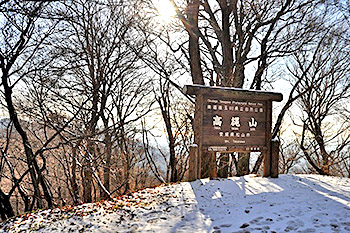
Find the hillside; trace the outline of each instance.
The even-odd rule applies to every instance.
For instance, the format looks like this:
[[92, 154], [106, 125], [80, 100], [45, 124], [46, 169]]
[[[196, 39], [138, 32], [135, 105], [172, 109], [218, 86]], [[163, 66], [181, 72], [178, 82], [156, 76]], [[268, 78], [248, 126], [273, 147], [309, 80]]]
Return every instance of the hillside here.
[[31, 230], [41, 232], [350, 232], [350, 179], [315, 175], [282, 175], [277, 179], [268, 179], [254, 176], [236, 177], [227, 179], [213, 180], [206, 179], [146, 189], [115, 200], [101, 203], [85, 204], [71, 208], [46, 210], [16, 218], [2, 225], [0, 232], [17, 232]]

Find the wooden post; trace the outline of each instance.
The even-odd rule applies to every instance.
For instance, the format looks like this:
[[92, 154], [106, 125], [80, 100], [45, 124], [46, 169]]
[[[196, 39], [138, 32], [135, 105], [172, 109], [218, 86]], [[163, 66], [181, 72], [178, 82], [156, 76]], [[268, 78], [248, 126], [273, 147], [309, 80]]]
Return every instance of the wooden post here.
[[209, 174], [210, 178], [217, 178], [217, 171], [216, 156], [216, 152], [211, 152], [210, 155], [210, 161], [211, 159], [210, 163]]
[[202, 145], [202, 138], [203, 110], [203, 96], [200, 90], [198, 94], [196, 97], [195, 109], [194, 126], [194, 143], [198, 146], [197, 153], [198, 153], [197, 158], [197, 164], [198, 162], [197, 169], [197, 177], [198, 179], [202, 178], [202, 172], [203, 174], [202, 168], [202, 164], [205, 156]]
[[263, 153], [264, 160], [263, 167], [263, 177], [269, 177], [271, 174], [271, 154], [269, 150], [265, 150], [261, 153]]
[[267, 105], [266, 110], [266, 143], [267, 149], [263, 151], [264, 155], [263, 177], [269, 177], [271, 174], [271, 141], [272, 133], [271, 135], [272, 116], [272, 101], [267, 101], [266, 104]]
[[195, 144], [194, 144], [190, 146], [189, 151], [189, 174], [188, 181], [192, 181], [197, 179], [198, 177], [198, 146]]
[[197, 176], [196, 179], [201, 179], [201, 151], [199, 147], [197, 147], [197, 165], [196, 163], [197, 168], [196, 172]]
[[279, 158], [279, 148], [280, 144], [279, 140], [272, 140], [271, 143], [271, 177], [274, 178], [278, 178], [279, 170], [278, 172]]

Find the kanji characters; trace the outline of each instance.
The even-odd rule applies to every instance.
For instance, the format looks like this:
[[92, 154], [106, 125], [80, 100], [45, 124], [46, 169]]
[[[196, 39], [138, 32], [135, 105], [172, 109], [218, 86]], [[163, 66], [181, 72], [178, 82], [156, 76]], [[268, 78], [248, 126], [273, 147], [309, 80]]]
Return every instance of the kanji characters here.
[[213, 126], [216, 127], [221, 127], [222, 125], [222, 117], [217, 115], [216, 114], [213, 118]]
[[235, 116], [231, 118], [231, 126], [234, 127], [238, 127], [239, 129], [240, 125], [240, 118], [236, 116]]
[[256, 126], [257, 128], [258, 122], [252, 117], [250, 122], [248, 124], [250, 128], [250, 130], [255, 130]]

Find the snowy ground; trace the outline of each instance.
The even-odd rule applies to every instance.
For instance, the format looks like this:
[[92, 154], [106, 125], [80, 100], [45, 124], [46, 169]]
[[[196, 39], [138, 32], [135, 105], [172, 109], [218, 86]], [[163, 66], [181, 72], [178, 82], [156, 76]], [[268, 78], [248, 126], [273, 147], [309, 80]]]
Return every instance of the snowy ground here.
[[312, 175], [281, 175], [279, 179], [272, 179], [250, 176], [216, 180], [203, 179], [188, 183], [187, 182], [139, 191], [118, 200], [102, 203], [86, 204], [72, 208], [47, 210], [23, 216], [10, 221], [0, 227], [0, 232], [16, 232], [32, 230], [42, 232], [196, 232], [325, 232], [350, 232], [350, 179]]

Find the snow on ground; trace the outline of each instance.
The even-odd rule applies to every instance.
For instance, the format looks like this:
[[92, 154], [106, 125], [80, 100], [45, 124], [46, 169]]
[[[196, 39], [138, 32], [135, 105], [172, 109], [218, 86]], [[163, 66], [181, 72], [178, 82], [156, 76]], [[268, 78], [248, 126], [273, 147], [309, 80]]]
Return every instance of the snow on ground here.
[[13, 219], [0, 226], [0, 232], [16, 232], [27, 231], [50, 232], [318, 232], [350, 232], [350, 179], [315, 175], [282, 175], [277, 179], [270, 179], [251, 176], [214, 180], [205, 179], [153, 188], [149, 188], [115, 200], [101, 203], [85, 204], [71, 208], [46, 210]]

